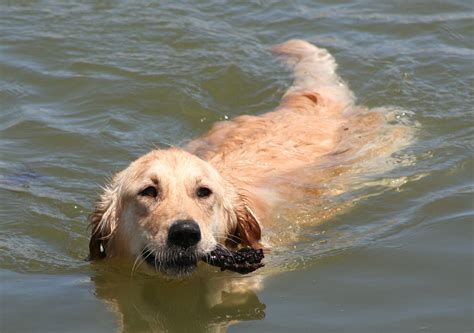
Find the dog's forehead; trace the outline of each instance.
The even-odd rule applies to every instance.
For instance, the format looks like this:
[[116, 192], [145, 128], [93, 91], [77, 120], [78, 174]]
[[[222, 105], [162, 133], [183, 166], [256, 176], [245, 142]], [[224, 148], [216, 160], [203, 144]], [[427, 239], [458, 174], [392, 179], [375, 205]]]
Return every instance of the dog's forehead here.
[[183, 151], [174, 149], [170, 150], [165, 150], [155, 151], [143, 156], [131, 164], [132, 173], [138, 178], [159, 178], [163, 177], [184, 178], [188, 179], [195, 178], [207, 178], [215, 176], [215, 172], [211, 166], [206, 162], [193, 155]]

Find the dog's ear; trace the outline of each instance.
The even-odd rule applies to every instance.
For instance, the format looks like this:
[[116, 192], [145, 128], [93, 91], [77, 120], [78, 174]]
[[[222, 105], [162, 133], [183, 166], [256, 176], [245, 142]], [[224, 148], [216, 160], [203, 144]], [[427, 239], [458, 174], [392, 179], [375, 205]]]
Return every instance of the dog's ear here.
[[102, 259], [106, 257], [107, 244], [111, 237], [112, 237], [117, 225], [117, 220], [119, 213], [119, 193], [121, 181], [121, 174], [117, 174], [113, 179], [111, 185], [105, 187], [103, 192], [98, 200], [97, 200], [94, 212], [89, 217], [90, 222], [89, 226], [91, 229], [91, 238], [89, 244], [89, 260], [93, 260]]
[[[236, 225], [234, 230], [229, 238], [229, 242], [228, 246], [235, 247], [236, 242], [244, 246], [249, 246], [254, 249], [259, 249], [264, 247], [260, 244], [261, 236], [261, 232], [260, 223], [256, 215], [252, 210], [244, 198], [240, 195], [239, 202], [234, 209], [236, 217]], [[232, 242], [233, 244], [229, 243]]]

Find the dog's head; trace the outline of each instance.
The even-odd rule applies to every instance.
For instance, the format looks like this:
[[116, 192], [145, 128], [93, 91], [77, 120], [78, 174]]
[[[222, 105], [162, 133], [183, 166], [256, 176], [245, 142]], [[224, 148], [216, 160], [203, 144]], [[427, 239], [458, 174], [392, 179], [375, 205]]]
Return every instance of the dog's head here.
[[258, 220], [245, 198], [231, 183], [226, 180], [208, 163], [189, 153], [176, 149], [155, 150], [131, 163], [129, 167], [115, 175], [111, 183], [104, 191], [97, 203], [95, 212], [91, 216], [92, 236], [90, 242], [90, 259], [127, 256], [137, 260], [143, 260], [163, 273], [174, 276], [183, 276], [191, 274], [196, 268], [198, 261], [218, 246], [236, 247], [242, 245], [259, 248], [261, 232]]

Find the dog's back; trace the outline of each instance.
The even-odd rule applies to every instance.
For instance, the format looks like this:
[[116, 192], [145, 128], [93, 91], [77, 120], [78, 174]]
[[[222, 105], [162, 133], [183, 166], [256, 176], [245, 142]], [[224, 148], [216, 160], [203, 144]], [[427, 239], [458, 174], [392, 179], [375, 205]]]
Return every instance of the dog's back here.
[[353, 102], [352, 93], [335, 72], [337, 66], [335, 60], [325, 49], [321, 49], [301, 40], [292, 40], [274, 48], [275, 53], [287, 56], [287, 62], [293, 70], [295, 79], [293, 84], [284, 96], [279, 107], [275, 111], [259, 116], [242, 115], [231, 120], [217, 123], [203, 136], [189, 144], [188, 148], [194, 153], [214, 164], [222, 173], [229, 169], [232, 174], [239, 172], [241, 177], [246, 178], [245, 170], [248, 169], [249, 176], [255, 176], [256, 171], [261, 176], [266, 177], [302, 167], [310, 163], [317, 162], [318, 158], [334, 151], [341, 140], [343, 128], [347, 121], [343, 111], [352, 110]]
[[379, 110], [371, 110], [355, 105], [355, 99], [352, 92], [336, 72], [337, 66], [336, 61], [328, 51], [301, 40], [291, 40], [272, 48], [276, 54], [286, 57], [286, 62], [293, 72], [294, 82], [282, 99], [280, 106], [274, 111], [258, 116], [243, 115], [230, 120], [217, 123], [204, 135], [190, 143], [186, 149], [210, 162], [220, 173], [248, 192], [250, 196], [260, 197], [263, 192], [269, 201], [260, 205], [266, 206], [274, 204], [277, 199], [293, 199], [298, 197], [298, 193], [312, 191], [317, 194], [321, 194], [331, 179], [349, 170], [353, 164], [377, 156], [387, 156], [397, 149], [395, 142], [407, 131], [404, 127], [388, 126], [387, 115]]

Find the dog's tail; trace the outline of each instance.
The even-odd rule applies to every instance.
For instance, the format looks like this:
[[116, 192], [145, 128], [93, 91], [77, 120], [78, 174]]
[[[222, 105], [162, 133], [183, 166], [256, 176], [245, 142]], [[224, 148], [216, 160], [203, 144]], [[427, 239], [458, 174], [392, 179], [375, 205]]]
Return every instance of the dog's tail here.
[[352, 105], [354, 101], [354, 96], [346, 84], [336, 73], [337, 64], [334, 58], [326, 49], [317, 47], [303, 40], [294, 39], [273, 47], [272, 51], [279, 55], [287, 56], [287, 63], [294, 73], [294, 81], [292, 87], [289, 88], [286, 95], [313, 92], [319, 94], [325, 99], [329, 99], [344, 105]]

